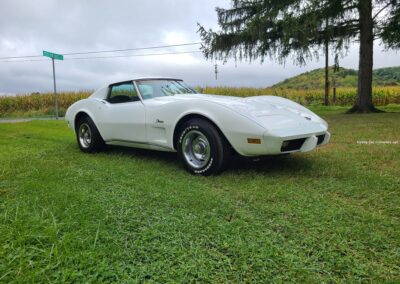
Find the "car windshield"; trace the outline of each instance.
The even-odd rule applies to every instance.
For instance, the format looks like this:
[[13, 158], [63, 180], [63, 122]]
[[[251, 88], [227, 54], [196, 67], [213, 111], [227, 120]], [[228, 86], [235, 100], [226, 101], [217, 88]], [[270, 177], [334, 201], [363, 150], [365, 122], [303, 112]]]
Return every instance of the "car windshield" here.
[[149, 99], [157, 97], [170, 96], [181, 94], [191, 94], [198, 93], [194, 89], [190, 87], [180, 80], [139, 80], [135, 82], [143, 99]]

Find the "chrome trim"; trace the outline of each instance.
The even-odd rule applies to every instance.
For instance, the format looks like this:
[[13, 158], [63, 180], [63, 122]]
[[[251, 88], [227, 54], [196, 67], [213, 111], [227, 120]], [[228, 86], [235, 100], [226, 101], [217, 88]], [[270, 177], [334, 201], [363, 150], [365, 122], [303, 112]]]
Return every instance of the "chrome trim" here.
[[196, 169], [200, 169], [206, 166], [210, 160], [211, 154], [211, 149], [210, 144], [206, 136], [201, 132], [197, 130], [191, 130], [187, 132], [183, 138], [182, 147], [181, 151], [187, 163], [192, 167]]
[[144, 142], [131, 141], [127, 140], [119, 139], [112, 139], [104, 141], [106, 144], [113, 143], [121, 143], [132, 144], [133, 147], [135, 143], [136, 145], [149, 146], [153, 146], [155, 147], [164, 149], [170, 151], [175, 151], [175, 150], [170, 148], [170, 147], [165, 146], [152, 143]]
[[136, 83], [136, 80], [132, 80], [132, 82], [137, 92], [141, 102], [142, 102], [143, 106], [144, 104], [143, 102], [144, 100], [141, 93], [140, 92], [138, 87]]
[[90, 126], [86, 123], [82, 123], [79, 128], [78, 132], [79, 142], [82, 147], [86, 149], [90, 147], [92, 139], [92, 136]]

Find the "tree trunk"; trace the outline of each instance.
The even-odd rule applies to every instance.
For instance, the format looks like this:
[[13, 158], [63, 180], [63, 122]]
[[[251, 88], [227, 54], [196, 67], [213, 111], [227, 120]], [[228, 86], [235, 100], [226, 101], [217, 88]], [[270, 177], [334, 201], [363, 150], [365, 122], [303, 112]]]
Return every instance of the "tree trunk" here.
[[329, 92], [330, 88], [329, 75], [329, 43], [327, 40], [325, 43], [325, 92], [324, 101], [324, 105], [327, 106], [329, 105]]
[[363, 113], [376, 111], [372, 102], [372, 82], [373, 60], [373, 45], [374, 41], [373, 34], [372, 2], [371, 0], [370, 0], [359, 0], [359, 5], [358, 9], [359, 13], [360, 29], [360, 41], [359, 62], [358, 85], [357, 99], [353, 108], [349, 110], [350, 113], [357, 112]]

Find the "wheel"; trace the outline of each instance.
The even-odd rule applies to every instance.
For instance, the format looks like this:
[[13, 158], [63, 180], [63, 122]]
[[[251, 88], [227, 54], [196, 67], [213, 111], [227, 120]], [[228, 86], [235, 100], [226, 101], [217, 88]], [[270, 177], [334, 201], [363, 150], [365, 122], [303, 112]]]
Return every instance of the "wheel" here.
[[213, 174], [217, 174], [224, 170], [230, 155], [230, 149], [229, 144], [223, 136], [213, 124], [203, 119], [191, 119], [185, 123], [181, 128], [177, 145], [178, 155], [185, 168], [190, 172], [194, 174], [201, 174], [207, 176]]
[[97, 128], [91, 118], [87, 116], [83, 116], [85, 117], [80, 118], [77, 124], [76, 129], [76, 135], [78, 144], [80, 149], [84, 152], [90, 153], [91, 152], [97, 152], [103, 150], [105, 147], [105, 143], [100, 134]]

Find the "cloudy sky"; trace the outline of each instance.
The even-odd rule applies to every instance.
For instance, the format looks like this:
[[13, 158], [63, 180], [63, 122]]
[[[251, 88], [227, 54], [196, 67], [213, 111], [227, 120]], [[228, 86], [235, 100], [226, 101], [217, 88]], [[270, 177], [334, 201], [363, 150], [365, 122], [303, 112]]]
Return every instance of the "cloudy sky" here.
[[[61, 53], [135, 48], [196, 42], [200, 41], [197, 29], [197, 22], [209, 28], [217, 29], [215, 7], [229, 7], [230, 0], [203, 1], [199, 0], [148, 0], [144, 1], [68, 0], [38, 0], [34, 1], [18, 0], [0, 0], [0, 57], [34, 55], [39, 55], [45, 50]], [[108, 82], [141, 76], [165, 76], [182, 78], [191, 85], [210, 86], [228, 85], [233, 86], [268, 86], [294, 75], [323, 66], [323, 61], [311, 61], [307, 66], [299, 67], [288, 61], [284, 66], [267, 59], [262, 65], [258, 62], [236, 64], [232, 61], [223, 65], [219, 63], [219, 78], [215, 81], [214, 68], [215, 62], [205, 60], [200, 53], [187, 54], [120, 58], [68, 60], [68, 58], [81, 56], [65, 56], [66, 60], [56, 62], [57, 85], [59, 90], [74, 90], [94, 89]], [[52, 90], [52, 71], [50, 61], [33, 61], [29, 62], [0, 63], [0, 93], [8, 93], [43, 92]], [[384, 52], [383, 47], [376, 43], [375, 50], [375, 68], [400, 65], [400, 53], [392, 51]], [[198, 51], [198, 45], [150, 50], [88, 55], [95, 56], [126, 55], [190, 51]], [[341, 67], [357, 68], [358, 61], [357, 52], [358, 46], [354, 44], [347, 55], [341, 61]]]

